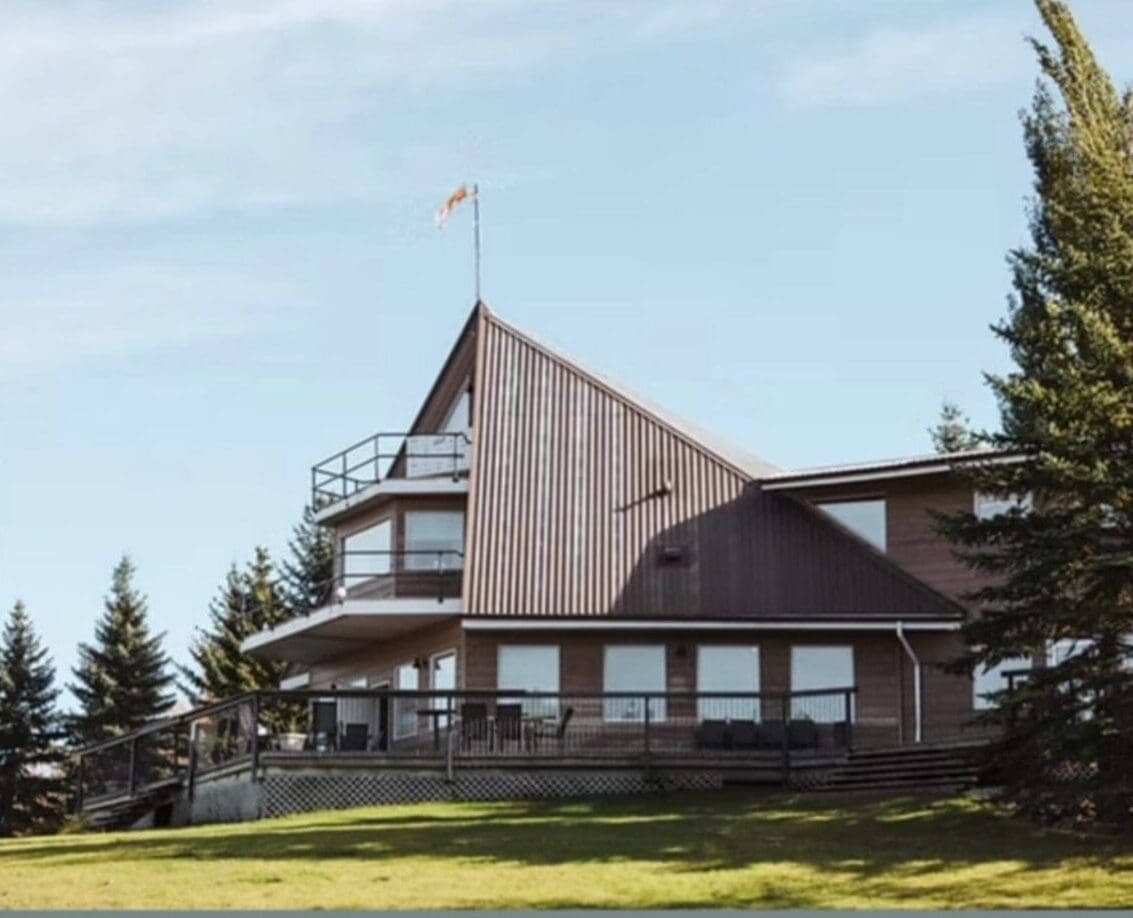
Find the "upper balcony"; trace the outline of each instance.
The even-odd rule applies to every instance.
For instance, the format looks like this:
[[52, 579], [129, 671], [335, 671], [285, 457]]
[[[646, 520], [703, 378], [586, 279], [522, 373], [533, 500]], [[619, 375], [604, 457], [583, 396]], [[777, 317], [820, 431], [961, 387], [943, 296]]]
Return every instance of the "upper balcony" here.
[[467, 432], [446, 432], [420, 434], [381, 432], [366, 438], [314, 465], [311, 471], [311, 503], [317, 510], [326, 510], [347, 503], [354, 505], [382, 491], [401, 493], [449, 493], [467, 477], [471, 458], [471, 440]]

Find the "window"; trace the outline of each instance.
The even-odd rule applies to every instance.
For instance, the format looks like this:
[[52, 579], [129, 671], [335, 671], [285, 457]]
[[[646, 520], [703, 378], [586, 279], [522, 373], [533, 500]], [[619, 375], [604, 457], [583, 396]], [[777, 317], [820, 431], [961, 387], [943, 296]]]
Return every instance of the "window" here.
[[1050, 643], [1047, 648], [1047, 666], [1054, 667], [1088, 650], [1095, 643], [1089, 639], [1066, 638]]
[[[395, 739], [404, 738], [416, 734], [418, 729], [418, 720], [417, 709], [419, 705], [419, 698], [396, 698], [394, 702], [394, 725], [393, 734]], [[397, 690], [404, 691], [417, 691], [419, 687], [419, 674], [417, 669], [412, 663], [399, 665], [395, 670], [395, 685]]]
[[989, 667], [977, 666], [973, 674], [973, 709], [978, 710], [986, 710], [995, 707], [995, 702], [987, 696], [992, 693], [1002, 691], [1008, 688], [1008, 680], [1005, 673], [1015, 670], [1030, 669], [1033, 662], [1024, 656], [1005, 659]]
[[368, 577], [386, 575], [390, 573], [391, 521], [386, 519], [368, 528], [342, 538], [342, 567], [345, 584], [349, 587]]
[[819, 508], [858, 535], [882, 551], [886, 551], [886, 501], [880, 499], [835, 501], [817, 504]]
[[[497, 687], [502, 690], [557, 693], [560, 689], [560, 654], [558, 645], [502, 645], [498, 648], [497, 675]], [[538, 699], [509, 699], [522, 701], [524, 714], [553, 717], [558, 715], [558, 698], [542, 698]]]
[[[406, 439], [407, 477], [414, 478], [457, 474], [469, 469], [472, 395], [470, 387], [466, 383], [446, 414], [444, 422], [436, 433], [417, 434]], [[451, 436], [457, 433], [464, 436]]]
[[[760, 659], [758, 646], [729, 646], [699, 645], [697, 652], [697, 689], [698, 693], [719, 692], [749, 695], [760, 691]], [[751, 697], [698, 698], [698, 712], [700, 719], [760, 720], [760, 699]]]
[[[853, 648], [849, 646], [793, 646], [791, 652], [791, 688], [793, 692], [829, 689], [843, 689], [855, 686], [854, 673]], [[844, 699], [842, 695], [833, 693], [792, 699], [791, 717], [806, 718], [816, 722], [839, 722], [845, 719]]]
[[974, 513], [980, 519], [989, 519], [1007, 512], [1016, 507], [1026, 511], [1030, 510], [1032, 502], [1030, 495], [1014, 496], [1002, 496], [979, 493], [974, 494]]
[[[454, 650], [432, 656], [431, 661], [432, 680], [431, 688], [436, 691], [450, 691], [456, 689], [456, 654]], [[452, 696], [437, 696], [430, 698], [429, 707], [452, 709], [455, 705], [455, 701]], [[440, 716], [439, 722], [441, 727], [447, 728], [449, 724], [448, 715]]]
[[[605, 648], [604, 663], [604, 691], [608, 693], [649, 693], [666, 691], [666, 672], [665, 649], [664, 645], [610, 645]], [[606, 720], [634, 722], [645, 720], [644, 697], [624, 697], [604, 700], [604, 716]], [[650, 699], [650, 719], [654, 721], [665, 720], [665, 702], [663, 698]]]
[[404, 567], [408, 570], [461, 570], [463, 565], [464, 515], [462, 511], [412, 511], [405, 514], [404, 546], [407, 553]]

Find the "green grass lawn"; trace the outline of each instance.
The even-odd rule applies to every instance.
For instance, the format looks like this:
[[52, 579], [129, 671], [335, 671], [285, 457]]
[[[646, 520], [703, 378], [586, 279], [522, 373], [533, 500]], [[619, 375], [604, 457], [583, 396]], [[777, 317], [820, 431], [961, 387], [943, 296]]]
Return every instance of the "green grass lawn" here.
[[228, 908], [707, 907], [1097, 907], [1133, 905], [1133, 844], [1044, 834], [981, 803], [963, 799], [791, 796], [732, 791], [555, 803], [433, 804], [320, 813], [251, 824], [101, 835], [91, 833], [0, 842], [0, 908]]

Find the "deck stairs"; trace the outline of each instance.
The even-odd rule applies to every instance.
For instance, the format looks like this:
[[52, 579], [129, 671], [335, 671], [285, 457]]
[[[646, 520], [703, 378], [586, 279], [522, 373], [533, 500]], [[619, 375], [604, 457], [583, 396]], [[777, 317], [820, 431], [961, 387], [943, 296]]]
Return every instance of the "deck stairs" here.
[[173, 779], [139, 790], [133, 797], [126, 795], [102, 801], [95, 801], [84, 808], [83, 823], [86, 829], [96, 831], [120, 830], [135, 827], [140, 822], [155, 814], [164, 807], [171, 804], [181, 795], [182, 783], [181, 779]]
[[978, 783], [981, 770], [981, 753], [986, 744], [976, 742], [914, 745], [890, 748], [852, 750], [844, 763], [834, 767], [813, 784], [813, 790], [831, 791], [920, 790], [940, 791], [968, 789]]

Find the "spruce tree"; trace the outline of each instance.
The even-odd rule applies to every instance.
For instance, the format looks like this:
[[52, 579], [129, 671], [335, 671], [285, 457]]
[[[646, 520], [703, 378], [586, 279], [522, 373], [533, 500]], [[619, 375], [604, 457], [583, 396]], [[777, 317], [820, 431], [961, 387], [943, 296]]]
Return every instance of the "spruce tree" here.
[[133, 586], [135, 567], [125, 555], [114, 569], [110, 593], [106, 599], [104, 614], [96, 625], [94, 644], [79, 644], [79, 664], [73, 671], [75, 681], [70, 687], [79, 704], [80, 710], [74, 721], [75, 738], [81, 743], [91, 743], [126, 733], [168, 712], [175, 702], [170, 661], [162, 648], [163, 634], [150, 634], [146, 599]]
[[293, 527], [292, 537], [288, 545], [289, 556], [281, 564], [282, 591], [285, 603], [291, 616], [308, 615], [313, 611], [327, 604], [333, 588], [335, 549], [332, 531], [315, 523], [313, 508], [309, 506], [304, 509], [302, 519]]
[[[1084, 813], [1129, 824], [1133, 785], [1133, 693], [1126, 663], [1133, 623], [1133, 97], [1120, 95], [1097, 61], [1064, 2], [1037, 0], [1038, 9], [1055, 42], [1053, 47], [1033, 42], [1043, 74], [1030, 111], [1023, 114], [1025, 143], [1035, 176], [1030, 245], [1010, 254], [1014, 291], [1007, 318], [993, 330], [1008, 344], [1016, 369], [988, 379], [1001, 407], [1002, 431], [990, 437], [990, 445], [1026, 455], [1028, 462], [986, 464], [972, 474], [977, 489], [1003, 498], [1028, 497], [1020, 506], [987, 520], [960, 513], [943, 521], [963, 557], [990, 577], [991, 585], [972, 595], [981, 613], [964, 627], [970, 649], [960, 665], [970, 667], [1044, 655], [1054, 641], [1077, 639], [1077, 651], [1000, 695], [994, 717], [1008, 732], [995, 757], [1014, 797], [1030, 810], [1052, 818]], [[1080, 776], [1077, 783], [1059, 780], [1071, 772]]]
[[982, 443], [981, 438], [970, 429], [970, 421], [957, 404], [946, 399], [942, 405], [939, 419], [935, 427], [929, 430], [935, 451], [942, 454], [956, 453], [979, 448]]
[[[290, 616], [267, 549], [257, 548], [253, 559], [242, 572], [233, 565], [210, 605], [208, 629], [199, 629], [190, 649], [192, 666], [180, 668], [183, 688], [195, 704], [207, 703], [258, 690], [276, 689], [286, 670], [286, 664], [257, 658], [241, 651], [242, 642], [251, 635], [284, 623]], [[263, 719], [266, 724], [283, 730], [283, 721], [291, 721], [293, 712], [288, 709], [285, 716], [276, 716], [283, 707], [274, 705], [264, 709]]]
[[9, 615], [0, 638], [0, 837], [55, 828], [61, 820], [64, 806], [64, 783], [62, 779], [62, 757], [56, 742], [59, 737], [59, 724], [55, 704], [59, 692], [54, 686], [55, 672], [46, 650], [35, 633], [29, 616], [22, 602], [17, 602]]

